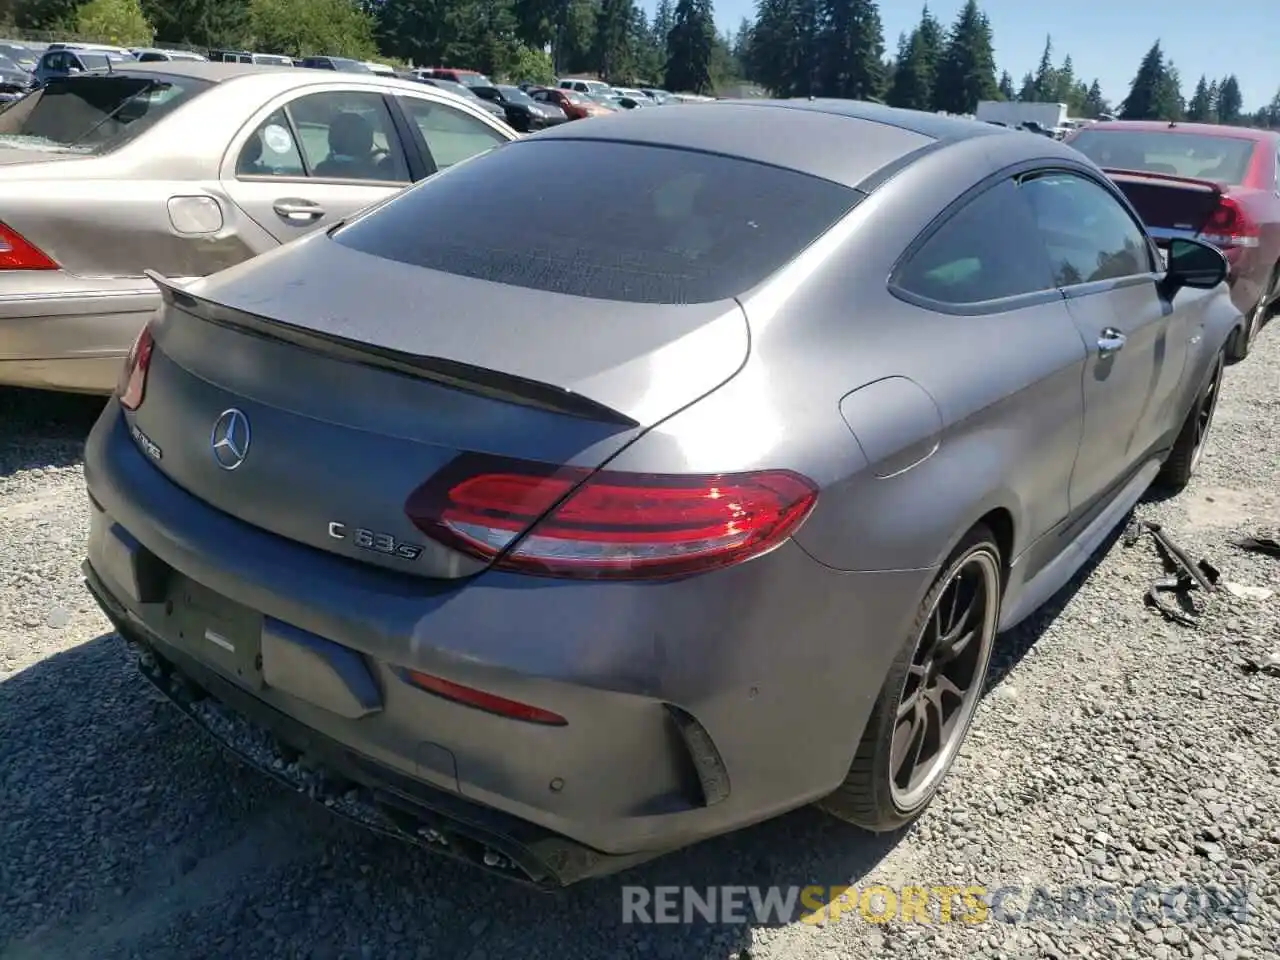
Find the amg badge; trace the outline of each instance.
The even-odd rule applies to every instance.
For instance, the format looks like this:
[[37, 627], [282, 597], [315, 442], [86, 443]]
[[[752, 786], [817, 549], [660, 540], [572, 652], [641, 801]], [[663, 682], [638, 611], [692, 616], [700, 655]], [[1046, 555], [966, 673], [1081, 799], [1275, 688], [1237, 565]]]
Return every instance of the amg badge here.
[[150, 439], [147, 435], [142, 432], [136, 424], [132, 424], [130, 432], [134, 440], [144, 452], [154, 460], [161, 460], [163, 455], [161, 448]]
[[416, 560], [421, 555], [423, 547], [417, 545], [399, 541], [390, 534], [382, 533], [363, 528], [351, 528], [342, 523], [330, 522], [328, 526], [328, 533], [331, 538], [350, 542], [360, 548], [406, 560]]

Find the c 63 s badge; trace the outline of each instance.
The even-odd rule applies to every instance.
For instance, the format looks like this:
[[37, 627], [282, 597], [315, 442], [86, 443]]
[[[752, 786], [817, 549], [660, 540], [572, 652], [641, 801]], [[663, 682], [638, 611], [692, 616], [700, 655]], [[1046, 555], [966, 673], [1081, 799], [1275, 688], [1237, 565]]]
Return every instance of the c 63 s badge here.
[[389, 556], [411, 561], [419, 558], [423, 550], [421, 546], [397, 540], [394, 536], [363, 528], [353, 527], [337, 522], [329, 522], [328, 533], [331, 538], [351, 543], [356, 547]]

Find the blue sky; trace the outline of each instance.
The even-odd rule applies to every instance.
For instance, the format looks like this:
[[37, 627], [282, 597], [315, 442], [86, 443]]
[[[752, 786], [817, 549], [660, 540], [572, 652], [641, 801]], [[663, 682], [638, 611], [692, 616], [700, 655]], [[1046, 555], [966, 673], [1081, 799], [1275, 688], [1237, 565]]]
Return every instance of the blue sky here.
[[[1037, 3], [1026, 0], [978, 0], [993, 24], [998, 69], [1007, 69], [1018, 80], [1037, 65], [1047, 33], [1052, 35], [1056, 62], [1069, 52], [1078, 77], [1099, 79], [1105, 96], [1116, 102], [1124, 98], [1143, 54], [1157, 38], [1182, 76], [1184, 96], [1189, 97], [1200, 74], [1212, 77], [1237, 74], [1247, 110], [1268, 103], [1280, 85], [1280, 49], [1275, 41], [1280, 20], [1280, 7], [1275, 0], [1230, 0], [1222, 8], [1180, 0], [1065, 0]], [[923, 0], [880, 0], [887, 48], [895, 49], [898, 35], [918, 21]], [[742, 17], [754, 17], [755, 0], [715, 0], [716, 21], [723, 28], [735, 28]], [[929, 6], [945, 25], [953, 21], [964, 0], [932, 0]], [[641, 0], [651, 13], [657, 0]]]

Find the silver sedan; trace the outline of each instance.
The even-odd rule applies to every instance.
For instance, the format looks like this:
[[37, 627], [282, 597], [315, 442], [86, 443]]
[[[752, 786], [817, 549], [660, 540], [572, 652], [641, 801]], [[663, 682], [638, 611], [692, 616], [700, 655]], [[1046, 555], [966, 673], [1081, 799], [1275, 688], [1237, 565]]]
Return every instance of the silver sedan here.
[[0, 384], [93, 393], [110, 393], [128, 349], [161, 297], [143, 271], [152, 269], [179, 282], [208, 275], [337, 221], [434, 173], [517, 137], [512, 129], [461, 98], [428, 86], [370, 74], [340, 74], [250, 65], [176, 62], [143, 63], [56, 79], [0, 112]]

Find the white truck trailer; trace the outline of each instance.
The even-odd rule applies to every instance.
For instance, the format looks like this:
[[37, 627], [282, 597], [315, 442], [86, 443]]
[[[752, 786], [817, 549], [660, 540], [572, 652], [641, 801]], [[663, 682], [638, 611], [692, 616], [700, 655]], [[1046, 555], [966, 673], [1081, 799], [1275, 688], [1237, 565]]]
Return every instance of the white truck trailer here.
[[1063, 126], [1068, 117], [1068, 106], [1063, 103], [1007, 101], [979, 101], [975, 115], [977, 120], [1004, 125], [1013, 128], [1019, 128], [1029, 121], [1037, 124], [1047, 132]]

